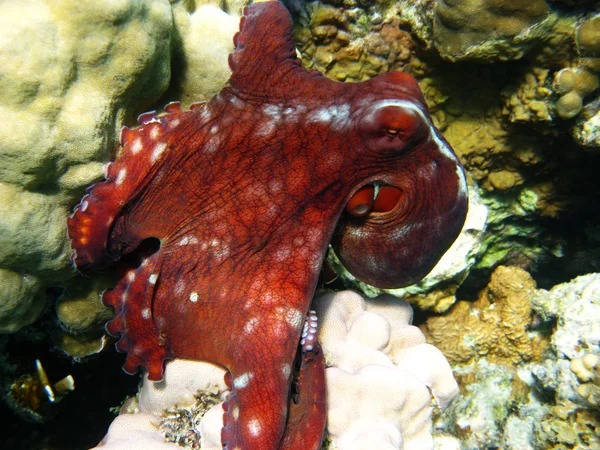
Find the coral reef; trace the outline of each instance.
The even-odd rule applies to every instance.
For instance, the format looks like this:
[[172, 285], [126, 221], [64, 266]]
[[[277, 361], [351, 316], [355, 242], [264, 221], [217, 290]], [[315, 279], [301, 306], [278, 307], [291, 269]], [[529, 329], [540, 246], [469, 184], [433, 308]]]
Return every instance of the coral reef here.
[[578, 277], [570, 282], [557, 285], [548, 291], [540, 289], [532, 299], [533, 309], [546, 321], [557, 320], [557, 330], [552, 337], [556, 352], [569, 358], [582, 357], [586, 352], [597, 351], [600, 344], [600, 324], [598, 320], [600, 313], [600, 285], [599, 274], [590, 274]]
[[598, 98], [585, 105], [577, 118], [576, 124], [572, 129], [572, 135], [574, 140], [583, 147], [593, 150], [600, 149], [600, 98]]
[[566, 68], [557, 72], [554, 76], [554, 92], [560, 96], [556, 101], [555, 107], [557, 116], [563, 119], [570, 119], [576, 116], [581, 110], [583, 106], [583, 98], [595, 91], [599, 86], [598, 76], [586, 69], [582, 68]]
[[587, 353], [581, 357], [572, 359], [570, 365], [571, 371], [575, 373], [580, 384], [577, 389], [577, 393], [590, 404], [600, 408], [600, 355], [596, 353]]
[[219, 364], [229, 372], [231, 393], [224, 406], [222, 442], [224, 448], [271, 449], [288, 446], [290, 440], [301, 440], [289, 448], [320, 448], [326, 424], [326, 403], [312, 400], [325, 396], [325, 370], [322, 352], [302, 356], [297, 407], [291, 404], [291, 370], [298, 353], [298, 341], [306, 347], [302, 328], [330, 240], [344, 266], [359, 279], [382, 288], [396, 288], [416, 283], [431, 270], [460, 234], [468, 211], [468, 188], [462, 166], [431, 120], [416, 80], [406, 72], [390, 72], [361, 83], [337, 83], [301, 66], [293, 42], [293, 21], [285, 6], [276, 0], [245, 7], [228, 61], [233, 73], [226, 84], [212, 100], [185, 111], [177, 101], [166, 106], [164, 114], [146, 113], [138, 117], [139, 127], [121, 131], [122, 154], [105, 168], [105, 179], [89, 189], [67, 222], [75, 266], [83, 275], [114, 268], [119, 272], [115, 287], [103, 294], [102, 303], [115, 309], [115, 317], [106, 324], [106, 332], [118, 339], [117, 350], [128, 354], [122, 369], [131, 374], [146, 368], [150, 381], [162, 380], [165, 361], [177, 358], [197, 359]]
[[489, 363], [483, 358], [475, 364], [466, 366], [452, 366], [461, 388], [460, 393], [447, 410], [435, 423], [435, 429], [458, 438], [463, 450], [471, 450], [491, 448], [533, 449], [532, 443], [534, 423], [544, 415], [545, 407], [536, 400], [529, 401], [531, 389], [521, 378], [520, 373], [510, 366]]
[[596, 14], [583, 21], [578, 27], [575, 34], [575, 40], [578, 50], [583, 58], [583, 63], [589, 68], [597, 72], [600, 71], [600, 14]]
[[105, 450], [138, 448], [143, 449], [156, 449], [201, 448], [207, 450], [221, 450], [222, 403], [229, 391], [224, 382], [225, 370], [210, 363], [186, 360], [173, 360], [166, 364], [164, 381], [160, 382], [153, 382], [145, 375], [138, 396], [130, 399], [121, 407], [120, 414], [112, 423], [105, 438], [99, 443], [97, 448]]
[[412, 325], [412, 309], [408, 304], [388, 294], [367, 300], [350, 290], [316, 297], [312, 305], [320, 319], [319, 337], [329, 366], [326, 370], [328, 401], [328, 432], [334, 447], [340, 450], [360, 448], [401, 448], [405, 450], [433, 448], [432, 438], [430, 432], [432, 415], [445, 409], [458, 391], [447, 362], [436, 348], [425, 343], [422, 333]]
[[[591, 321], [593, 284], [584, 279], [547, 292], [533, 289], [531, 280], [514, 268], [502, 269], [520, 279], [533, 300], [533, 310], [517, 291], [496, 298], [491, 294], [505, 283], [495, 272], [496, 288], [487, 290], [475, 302], [455, 301], [472, 297], [498, 265], [517, 265], [530, 271], [540, 285], [548, 287], [580, 274], [600, 270], [600, 248], [597, 169], [600, 144], [600, 90], [590, 90], [600, 73], [600, 11], [596, 0], [462, 1], [406, 0], [392, 1], [332, 0], [310, 1], [290, 0], [285, 2], [296, 14], [296, 39], [303, 63], [337, 80], [358, 81], [397, 68], [417, 76], [435, 123], [455, 149], [469, 173], [471, 210], [458, 257], [448, 255], [423, 283], [393, 293], [424, 309], [447, 314], [477, 331], [464, 338], [448, 319], [435, 337], [453, 362], [461, 393], [436, 424], [435, 448], [477, 449], [492, 446], [519, 449], [597, 448], [598, 423], [597, 400], [596, 329]], [[101, 325], [112, 313], [98, 302], [99, 293], [111, 285], [108, 280], [76, 277], [70, 265], [64, 222], [86, 185], [102, 176], [102, 165], [115, 150], [119, 127], [150, 107], [161, 107], [170, 100], [181, 100], [185, 105], [216, 93], [229, 74], [227, 58], [242, 1], [220, 3], [232, 17], [207, 2], [126, 0], [114, 2], [20, 0], [0, 4], [0, 106], [4, 120], [0, 140], [0, 332], [26, 341], [33, 324], [45, 311], [51, 320], [37, 321], [37, 329], [51, 332], [54, 345], [78, 360], [112, 346]], [[214, 398], [212, 390], [200, 397], [192, 386], [183, 408], [174, 408], [170, 399], [164, 402], [170, 413], [120, 415], [109, 434], [123, 438], [122, 448], [178, 448], [156, 433], [155, 423], [174, 441], [187, 445], [187, 433], [180, 440], [172, 429], [192, 429], [188, 410], [197, 419]], [[390, 427], [384, 427], [390, 443], [398, 445], [398, 433]], [[492, 335], [509, 348], [502, 349], [486, 335], [494, 323]], [[589, 81], [583, 91], [574, 84], [581, 74]], [[373, 297], [382, 292], [361, 284], [362, 291]], [[349, 380], [355, 395], [362, 395], [362, 385]], [[6, 351], [2, 365], [10, 364], [11, 353]], [[504, 325], [504, 318], [514, 321], [514, 329]], [[377, 349], [381, 362], [390, 356]], [[345, 282], [358, 288], [357, 283], [343, 276]], [[378, 329], [370, 337], [382, 340]], [[135, 401], [122, 411], [136, 409]], [[560, 296], [571, 300], [562, 307]], [[402, 390], [391, 382], [388, 390]], [[518, 8], [504, 16], [509, 6]], [[443, 323], [442, 315], [431, 320]], [[96, 356], [105, 362], [107, 353]]]
[[43, 294], [40, 280], [30, 274], [22, 275], [13, 271], [0, 269], [0, 296], [2, 296], [2, 301], [0, 301], [0, 331], [3, 333], [10, 333], [18, 331], [21, 328], [34, 322], [42, 311], [45, 305], [45, 300]]
[[443, 57], [453, 61], [464, 59], [491, 60], [501, 60], [518, 59], [530, 48], [538, 43], [548, 31], [548, 24], [553, 22], [547, 18], [550, 10], [544, 0], [528, 0], [516, 3], [512, 1], [500, 0], [487, 0], [445, 1], [436, 2], [433, 36], [436, 47]]
[[[432, 416], [444, 410], [457, 393], [457, 387], [447, 362], [438, 350], [424, 342], [424, 336], [412, 324], [412, 309], [407, 303], [388, 295], [368, 300], [351, 291], [318, 295], [313, 304], [319, 316], [319, 337], [329, 366], [326, 370], [327, 387], [329, 448], [346, 449], [363, 448], [432, 449], [431, 422]], [[185, 448], [197, 448], [198, 443], [206, 450], [221, 448], [220, 431], [222, 424], [222, 401], [228, 392], [223, 380], [224, 370], [208, 363], [180, 360], [167, 363], [164, 382], [152, 382], [145, 377], [138, 398], [127, 401], [98, 448], [103, 450], [133, 448], [159, 449], [178, 448], [164, 441], [177, 442]]]
[[230, 69], [227, 63], [227, 56], [233, 49], [232, 37], [238, 29], [240, 11], [242, 6], [233, 2], [227, 2], [230, 6], [228, 14], [218, 7], [219, 2], [200, 3], [191, 12], [187, 2], [182, 1], [173, 4], [174, 34], [173, 76], [169, 89], [165, 95], [172, 99], [177, 99], [184, 107], [188, 107], [191, 103], [208, 100], [217, 94], [230, 75]]
[[490, 363], [514, 365], [534, 359], [540, 360], [543, 345], [528, 334], [532, 318], [530, 298], [536, 287], [535, 282], [528, 273], [520, 268], [500, 266], [492, 273], [488, 286], [480, 293], [477, 302], [459, 301], [444, 316], [430, 317], [422, 328], [427, 340], [441, 350], [452, 364], [469, 364], [484, 356]]
[[399, 70], [410, 65], [417, 45], [413, 37], [401, 27], [402, 19], [393, 15], [376, 9], [371, 11], [357, 8], [326, 5], [315, 1], [305, 4], [305, 9], [299, 20], [296, 36], [298, 49], [302, 55], [303, 64], [307, 67], [314, 67], [332, 79], [338, 81], [361, 81], [392, 70]]
[[171, 11], [168, 2], [145, 3], [133, 1], [104, 4], [87, 2], [84, 9], [81, 1], [51, 2], [29, 1], [3, 3], [0, 7], [1, 47], [0, 100], [4, 121], [0, 136], [0, 156], [4, 162], [0, 171], [0, 249], [2, 284], [0, 304], [13, 304], [12, 313], [3, 312], [4, 331], [14, 332], [35, 320], [49, 298], [47, 287], [62, 287], [73, 274], [69, 259], [71, 251], [64, 232], [64, 224], [74, 198], [102, 174], [102, 163], [124, 118], [147, 106], [165, 90], [169, 79], [170, 35], [172, 31]]
[[553, 120], [551, 104], [551, 98], [554, 92], [548, 87], [550, 74], [550, 69], [533, 67], [530, 72], [525, 73], [520, 83], [505, 87], [502, 92], [502, 94], [504, 104], [502, 113], [507, 116], [509, 121], [513, 123], [525, 123], [550, 122]]
[[543, 320], [557, 323], [552, 338], [552, 346], [553, 354], [545, 360], [531, 367], [534, 388], [553, 396], [555, 404], [549, 408], [535, 429], [538, 448], [542, 448], [550, 443], [561, 449], [560, 445], [584, 448], [600, 448], [600, 411], [598, 403], [598, 379], [597, 375], [598, 355], [600, 351], [600, 274], [591, 274], [578, 277], [570, 282], [558, 285], [549, 290], [538, 290], [532, 298], [532, 307]]
[[[600, 340], [599, 316], [600, 280], [597, 274], [579, 277], [571, 282], [556, 286], [549, 291], [537, 289], [528, 274], [520, 269], [500, 267], [493, 273], [489, 284], [472, 307], [459, 302], [451, 309], [447, 317], [430, 317], [424, 327], [430, 342], [436, 343], [438, 332], [455, 345], [441, 345], [441, 349], [451, 362], [462, 392], [436, 424], [436, 428], [458, 437], [466, 449], [497, 447], [543, 449], [547, 448], [595, 448], [599, 447], [600, 415], [597, 401]], [[489, 350], [484, 347], [486, 340], [479, 339], [478, 327], [495, 316], [504, 318], [486, 333], [496, 334], [498, 344]], [[491, 296], [497, 301], [493, 305], [483, 300]], [[463, 309], [469, 309], [469, 314], [457, 314]], [[498, 330], [505, 330], [505, 336], [497, 336]], [[513, 303], [503, 303], [512, 297]], [[443, 334], [442, 326], [449, 330]]]

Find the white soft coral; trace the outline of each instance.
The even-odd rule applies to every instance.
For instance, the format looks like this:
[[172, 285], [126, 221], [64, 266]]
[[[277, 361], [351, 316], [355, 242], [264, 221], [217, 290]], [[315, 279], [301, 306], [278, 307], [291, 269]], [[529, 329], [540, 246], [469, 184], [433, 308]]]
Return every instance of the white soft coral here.
[[[328, 433], [337, 450], [380, 449], [428, 450], [433, 448], [431, 431], [433, 411], [437, 408], [443, 410], [459, 391], [448, 363], [440, 351], [428, 344], [420, 330], [411, 324], [413, 312], [409, 304], [390, 295], [384, 295], [370, 300], [350, 291], [318, 295], [312, 304], [319, 318], [319, 338], [329, 366], [326, 370], [328, 413]], [[157, 424], [164, 418], [165, 411], [182, 410], [193, 411], [198, 392], [218, 392], [223, 399], [227, 393], [223, 378], [225, 370], [208, 363], [195, 361], [175, 360], [166, 364], [164, 382], [154, 382], [144, 379], [136, 408], [126, 410], [114, 421], [101, 445], [103, 449], [140, 449], [147, 450], [181, 448], [175, 444], [165, 442]], [[202, 418], [196, 416], [189, 422], [195, 424], [192, 432], [200, 437], [202, 449], [221, 449], [220, 434], [223, 410], [220, 403], [211, 407]]]
[[320, 320], [319, 338], [329, 366], [326, 370], [328, 399], [328, 429], [331, 439], [338, 450], [351, 450], [368, 448], [391, 449], [423, 449], [434, 448], [431, 434], [432, 416], [435, 408], [444, 409], [458, 392], [458, 387], [448, 363], [441, 352], [425, 342], [425, 338], [419, 329], [411, 325], [413, 312], [409, 304], [390, 295], [385, 295], [372, 299], [365, 299], [350, 290], [318, 296], [312, 304]]

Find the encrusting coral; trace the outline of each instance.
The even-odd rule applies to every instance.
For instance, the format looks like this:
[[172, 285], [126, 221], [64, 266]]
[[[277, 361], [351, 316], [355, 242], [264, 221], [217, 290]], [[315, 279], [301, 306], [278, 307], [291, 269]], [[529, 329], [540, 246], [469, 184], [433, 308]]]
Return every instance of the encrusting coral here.
[[[411, 325], [413, 309], [406, 303], [388, 295], [368, 300], [351, 291], [318, 295], [312, 304], [319, 316], [319, 338], [329, 366], [326, 370], [329, 445], [339, 450], [363, 448], [418, 450], [432, 449], [431, 422], [433, 415], [445, 409], [457, 392], [457, 386], [447, 361], [437, 349], [426, 343], [419, 329]], [[164, 441], [177, 442], [185, 448], [196, 448], [199, 443], [203, 450], [221, 449], [220, 432], [222, 425], [222, 401], [228, 392], [223, 380], [224, 370], [206, 362], [175, 360], [167, 363], [164, 382], [152, 382], [145, 377], [138, 399], [127, 401], [98, 449], [159, 449], [182, 448]]]
[[577, 393], [583, 398], [587, 400], [590, 404], [600, 408], [600, 354], [588, 353], [581, 357], [572, 359], [570, 365], [571, 370], [575, 373], [580, 383], [577, 389]]
[[578, 50], [581, 55], [582, 64], [586, 67], [593, 71], [600, 72], [600, 13], [588, 18], [581, 23], [577, 29], [575, 35], [575, 39]]
[[509, 121], [515, 123], [524, 123], [551, 122], [553, 118], [551, 105], [552, 105], [551, 99], [553, 92], [549, 87], [551, 76], [549, 69], [534, 67], [530, 71], [526, 71], [519, 83], [507, 86], [501, 92], [504, 104], [502, 113], [507, 116]]
[[357, 8], [351, 3], [344, 5], [325, 5], [320, 2], [307, 2], [304, 13], [298, 18], [301, 26], [297, 28], [296, 36], [298, 48], [302, 55], [303, 65], [317, 69], [332, 79], [338, 81], [361, 81], [392, 70], [403, 70], [412, 62], [417, 44], [412, 35], [401, 27], [401, 19], [395, 15], [384, 11], [383, 5], [375, 5], [368, 9]]
[[524, 38], [529, 34], [533, 36], [537, 34], [530, 29], [547, 17], [549, 10], [548, 6], [544, 0], [529, 0], [518, 2], [503, 0], [465, 0], [461, 1], [436, 1], [434, 27], [434, 40], [436, 47], [442, 56], [450, 60], [456, 60], [469, 58], [485, 60], [496, 59], [500, 60], [517, 59], [539, 39]]
[[446, 315], [429, 318], [422, 328], [428, 341], [440, 349], [452, 364], [465, 364], [484, 357], [490, 362], [504, 364], [515, 364], [541, 357], [539, 343], [529, 335], [529, 329], [532, 319], [532, 312], [530, 298], [536, 287], [535, 282], [527, 272], [516, 267], [499, 266], [492, 274], [489, 285], [480, 293], [477, 301], [473, 302], [461, 301], [455, 304]]

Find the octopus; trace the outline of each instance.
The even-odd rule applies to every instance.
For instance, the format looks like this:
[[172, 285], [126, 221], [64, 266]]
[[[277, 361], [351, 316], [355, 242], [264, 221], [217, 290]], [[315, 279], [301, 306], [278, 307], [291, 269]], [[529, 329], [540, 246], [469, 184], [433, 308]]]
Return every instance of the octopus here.
[[320, 449], [326, 416], [323, 354], [314, 337], [317, 318], [308, 311], [330, 243], [345, 266], [357, 279], [382, 288], [406, 286], [419, 280], [429, 272], [459, 234], [467, 212], [467, 186], [461, 164], [432, 121], [415, 78], [403, 72], [389, 72], [360, 83], [342, 83], [329, 80], [317, 71], [304, 69], [296, 55], [290, 14], [278, 0], [249, 5], [244, 11], [229, 62], [233, 74], [215, 98], [185, 110], [177, 103], [168, 104], [162, 113], [142, 113], [137, 128], [122, 128], [119, 158], [105, 166], [104, 180], [90, 187], [67, 222], [75, 266], [84, 274], [119, 266], [117, 286], [103, 294], [103, 303], [115, 309], [115, 316], [106, 326], [107, 333], [119, 338], [116, 349], [127, 354], [123, 369], [132, 375], [142, 366], [151, 380], [162, 380], [165, 360], [176, 358], [210, 361], [227, 369], [226, 382], [232, 391], [224, 404], [222, 443], [227, 450]]

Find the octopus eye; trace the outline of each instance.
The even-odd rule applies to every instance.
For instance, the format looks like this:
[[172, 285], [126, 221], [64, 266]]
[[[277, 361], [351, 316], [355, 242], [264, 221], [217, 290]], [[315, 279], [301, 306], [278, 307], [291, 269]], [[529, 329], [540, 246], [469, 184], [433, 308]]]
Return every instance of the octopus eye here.
[[358, 217], [362, 217], [372, 213], [384, 213], [389, 212], [396, 208], [400, 202], [402, 195], [402, 191], [397, 187], [386, 185], [381, 185], [377, 182], [362, 187], [353, 195], [346, 206], [346, 210], [351, 216]]
[[423, 139], [428, 133], [428, 125], [423, 119], [415, 107], [406, 107], [399, 105], [385, 105], [376, 106], [369, 111], [365, 117], [362, 126], [368, 140], [372, 141], [377, 148], [388, 148], [401, 149], [405, 147], [410, 143]]

